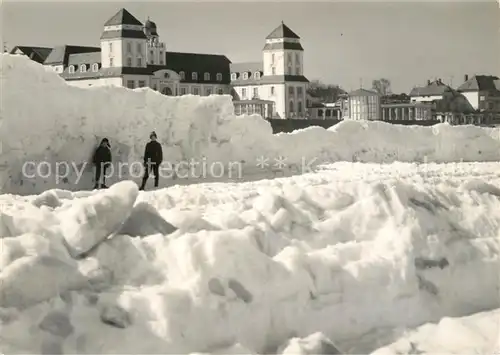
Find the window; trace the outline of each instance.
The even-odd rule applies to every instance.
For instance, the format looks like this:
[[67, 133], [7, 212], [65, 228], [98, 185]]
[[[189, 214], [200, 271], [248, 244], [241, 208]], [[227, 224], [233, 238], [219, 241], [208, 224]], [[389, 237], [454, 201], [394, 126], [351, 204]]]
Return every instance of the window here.
[[142, 43], [137, 43], [137, 51], [139, 54], [142, 53]]
[[127, 42], [126, 45], [127, 53], [131, 54], [132, 52], [132, 44], [131, 42]]
[[246, 99], [246, 88], [242, 88], [242, 98], [245, 99]]
[[300, 61], [300, 56], [297, 52], [295, 57], [296, 65], [299, 65]]
[[222, 88], [219, 88], [217, 91], [219, 95], [223, 95], [224, 93], [224, 92]]
[[231, 80], [237, 80], [237, 74], [236, 73], [232, 73], [231, 76]]
[[294, 105], [293, 101], [290, 101], [289, 104], [289, 112], [292, 113], [294, 112]]
[[303, 88], [301, 87], [297, 87], [297, 95], [302, 95], [303, 93]]
[[138, 83], [138, 87], [141, 88], [145, 87], [146, 85], [145, 81], [143, 80], [139, 80]]
[[275, 56], [274, 52], [271, 56], [271, 63], [274, 64], [275, 62]]
[[243, 74], [243, 79], [246, 80], [248, 79], [248, 74], [249, 73], [245, 72]]
[[80, 66], [80, 72], [85, 73], [86, 71], [86, 66], [87, 65], [83, 64], [81, 65]]
[[273, 85], [271, 88], [271, 95], [274, 95], [275, 93], [275, 88]]
[[212, 88], [206, 88], [206, 95], [208, 96], [212, 95]]
[[112, 67], [113, 67], [114, 61], [113, 63], [113, 58], [110, 58], [109, 61], [109, 66]]
[[142, 67], [142, 59], [143, 58], [139, 57], [137, 59], [137, 65], [138, 67]]
[[255, 72], [254, 75], [255, 80], [256, 79], [260, 79], [260, 72]]
[[318, 117], [323, 117], [323, 111], [324, 110], [320, 109], [318, 111]]
[[127, 83], [127, 88], [132, 89], [134, 89], [135, 86], [135, 82], [132, 80], [128, 80]]
[[205, 72], [204, 75], [204, 79], [205, 81], [209, 81], [210, 79], [210, 73]]
[[69, 65], [68, 72], [70, 73], [74, 73], [75, 72], [75, 68], [72, 64], [70, 67]]
[[217, 73], [216, 78], [216, 80], [220, 82], [221, 80], [222, 82], [222, 73]]
[[195, 95], [199, 95], [199, 88], [195, 87], [193, 89], [193, 94]]
[[163, 57], [160, 57], [159, 65], [160, 63], [160, 65], [164, 65], [164, 62]]
[[253, 88], [253, 96], [254, 98], [258, 98], [258, 88]]
[[300, 68], [298, 65], [295, 70], [296, 70], [295, 74], [297, 75], [301, 75], [300, 72]]
[[187, 93], [187, 88], [185, 87], [181, 87], [180, 90], [180, 94], [182, 95], [186, 95]]
[[287, 75], [292, 75], [292, 67], [290, 66], [288, 66], [287, 71]]
[[133, 58], [129, 57], [127, 59], [127, 67], [132, 67], [132, 59]]
[[198, 78], [197, 72], [193, 72], [192, 75], [192, 80], [197, 80]]
[[113, 52], [113, 44], [111, 41], [109, 44], [109, 51], [110, 53]]
[[295, 87], [291, 86], [289, 88], [289, 95], [294, 95], [294, 88]]
[[169, 79], [170, 78], [170, 74], [167, 72], [164, 73], [164, 78], [167, 79]]
[[276, 75], [276, 68], [274, 67], [272, 67], [272, 75]]
[[287, 57], [288, 66], [289, 65], [291, 65], [292, 59], [292, 55], [289, 53]]
[[298, 101], [298, 105], [297, 103], [298, 106], [297, 110], [299, 114], [302, 114], [302, 101]]
[[180, 75], [181, 80], [185, 80], [185, 72], [184, 71], [180, 71], [179, 75]]
[[99, 65], [96, 63], [95, 62], [92, 66], [92, 70], [93, 72], [97, 72], [99, 69]]
[[150, 50], [150, 57], [153, 58], [154, 56], [154, 51], [152, 50]]

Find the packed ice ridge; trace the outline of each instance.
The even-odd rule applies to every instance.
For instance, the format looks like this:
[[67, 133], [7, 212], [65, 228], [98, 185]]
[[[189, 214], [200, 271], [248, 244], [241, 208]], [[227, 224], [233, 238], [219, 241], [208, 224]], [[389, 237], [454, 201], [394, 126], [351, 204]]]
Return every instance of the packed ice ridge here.
[[[145, 90], [70, 88], [54, 74], [22, 57], [2, 56], [2, 84], [9, 83], [3, 99], [1, 137], [7, 147], [2, 156], [10, 170], [2, 172], [11, 180], [4, 191], [28, 195], [0, 194], [0, 323], [0, 352], [5, 353], [129, 353], [294, 354], [373, 353], [377, 354], [446, 353], [492, 354], [499, 351], [500, 174], [498, 129], [441, 125], [430, 128], [389, 126], [382, 123], [346, 122], [330, 130], [314, 129], [273, 136], [267, 123], [258, 117], [233, 117], [229, 98], [167, 98]], [[249, 162], [257, 157], [286, 155], [292, 162], [321, 152], [322, 167], [317, 172], [284, 178], [241, 183], [219, 183], [176, 186], [152, 192], [139, 192], [135, 183], [125, 180], [104, 191], [68, 191], [41, 179], [28, 183], [13, 179], [24, 159], [85, 159], [97, 141], [90, 127], [95, 123], [98, 137], [106, 136], [123, 150], [122, 159], [139, 159], [148, 131], [156, 130], [172, 156], [183, 159], [204, 155], [211, 159], [239, 159]], [[28, 120], [37, 110], [40, 120]], [[415, 164], [425, 157], [431, 164]], [[77, 119], [84, 113], [87, 123]], [[28, 122], [33, 131], [21, 127]]]

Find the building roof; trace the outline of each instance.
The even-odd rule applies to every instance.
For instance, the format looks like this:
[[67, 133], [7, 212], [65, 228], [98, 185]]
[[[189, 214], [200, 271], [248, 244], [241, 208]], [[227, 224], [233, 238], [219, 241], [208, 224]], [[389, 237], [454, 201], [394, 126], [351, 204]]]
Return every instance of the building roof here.
[[247, 86], [266, 85], [279, 84], [287, 82], [301, 82], [308, 83], [309, 81], [305, 76], [301, 75], [264, 75], [259, 78], [261, 79], [256, 79], [252, 77], [246, 80], [242, 79], [232, 80], [231, 83], [234, 86]]
[[243, 63], [232, 63], [230, 67], [232, 73], [239, 73], [248, 72], [252, 73], [259, 72], [263, 72], [263, 63], [261, 62], [245, 62]]
[[348, 96], [379, 96], [379, 94], [377, 92], [360, 88], [361, 89], [355, 90], [353, 91], [348, 94]]
[[299, 39], [301, 38], [286, 25], [282, 22], [279, 26], [272, 31], [266, 38], [267, 39], [280, 39], [284, 38], [295, 39]]
[[489, 92], [498, 91], [498, 84], [494, 81], [498, 81], [499, 79], [498, 77], [489, 75], [475, 75], [460, 86], [457, 91], [461, 92], [474, 91], [487, 91]]
[[106, 26], [128, 25], [133, 25], [142, 26], [143, 24], [129, 12], [124, 8], [122, 8], [103, 25]]
[[49, 55], [53, 49], [51, 48], [46, 47], [26, 46], [15, 46], [10, 52], [10, 54], [14, 54], [18, 50], [29, 57], [33, 60], [39, 63], [43, 63]]
[[411, 90], [410, 95], [411, 97], [420, 96], [440, 96], [449, 91], [453, 91], [453, 89], [447, 85], [438, 80], [437, 80], [433, 82], [424, 87], [416, 87]]
[[58, 46], [53, 49], [43, 63], [46, 65], [67, 65], [70, 55], [79, 53], [100, 52], [100, 47], [89, 47], [83, 46], [65, 45], [61, 45], [63, 46]]

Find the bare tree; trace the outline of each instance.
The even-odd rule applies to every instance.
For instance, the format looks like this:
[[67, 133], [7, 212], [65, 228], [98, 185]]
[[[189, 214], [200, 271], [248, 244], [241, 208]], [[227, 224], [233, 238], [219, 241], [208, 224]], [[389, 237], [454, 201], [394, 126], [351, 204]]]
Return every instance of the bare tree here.
[[372, 85], [372, 89], [376, 91], [379, 95], [384, 96], [391, 94], [391, 84], [389, 80], [384, 78], [382, 78], [377, 80], [373, 80]]
[[345, 91], [337, 85], [327, 85], [323, 83], [318, 80], [313, 80], [310, 84], [308, 91], [308, 93], [311, 97], [316, 98], [323, 102], [336, 102], [340, 95], [345, 94]]

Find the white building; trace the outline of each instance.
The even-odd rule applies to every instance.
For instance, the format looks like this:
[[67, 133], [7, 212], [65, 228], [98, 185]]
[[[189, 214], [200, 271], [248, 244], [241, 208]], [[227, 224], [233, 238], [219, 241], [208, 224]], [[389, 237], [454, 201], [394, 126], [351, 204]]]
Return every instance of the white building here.
[[197, 95], [230, 94], [230, 60], [224, 55], [169, 52], [160, 40], [155, 23], [148, 20], [144, 25], [125, 9], [121, 9], [104, 24], [104, 28], [100, 41], [100, 47], [62, 46], [53, 48], [43, 64], [51, 68], [72, 85], [81, 87], [96, 86], [124, 86], [129, 88], [148, 87], [168, 95], [177, 95], [192, 94]]
[[410, 98], [411, 102], [428, 103], [432, 103], [438, 100], [442, 100], [445, 95], [453, 91], [451, 87], [443, 83], [441, 79], [438, 79], [432, 82], [428, 79], [427, 85], [423, 87], [414, 87], [410, 93]]
[[380, 113], [381, 109], [380, 95], [377, 92], [364, 89], [359, 89], [352, 92], [348, 94], [348, 118], [355, 120], [379, 120], [381, 117]]
[[265, 45], [262, 52], [262, 62], [254, 63], [237, 63], [231, 65], [231, 84], [234, 90], [235, 104], [241, 113], [250, 113], [258, 100], [265, 102], [274, 102], [274, 107], [267, 117], [280, 118], [307, 118], [306, 98], [309, 81], [303, 74], [303, 56], [304, 50], [300, 42], [300, 37], [282, 22], [278, 27], [267, 36]]
[[464, 95], [475, 110], [480, 111], [487, 111], [500, 112], [500, 80], [498, 77], [489, 75], [475, 75], [470, 78], [466, 74], [464, 77], [464, 83], [458, 87], [457, 91]]

